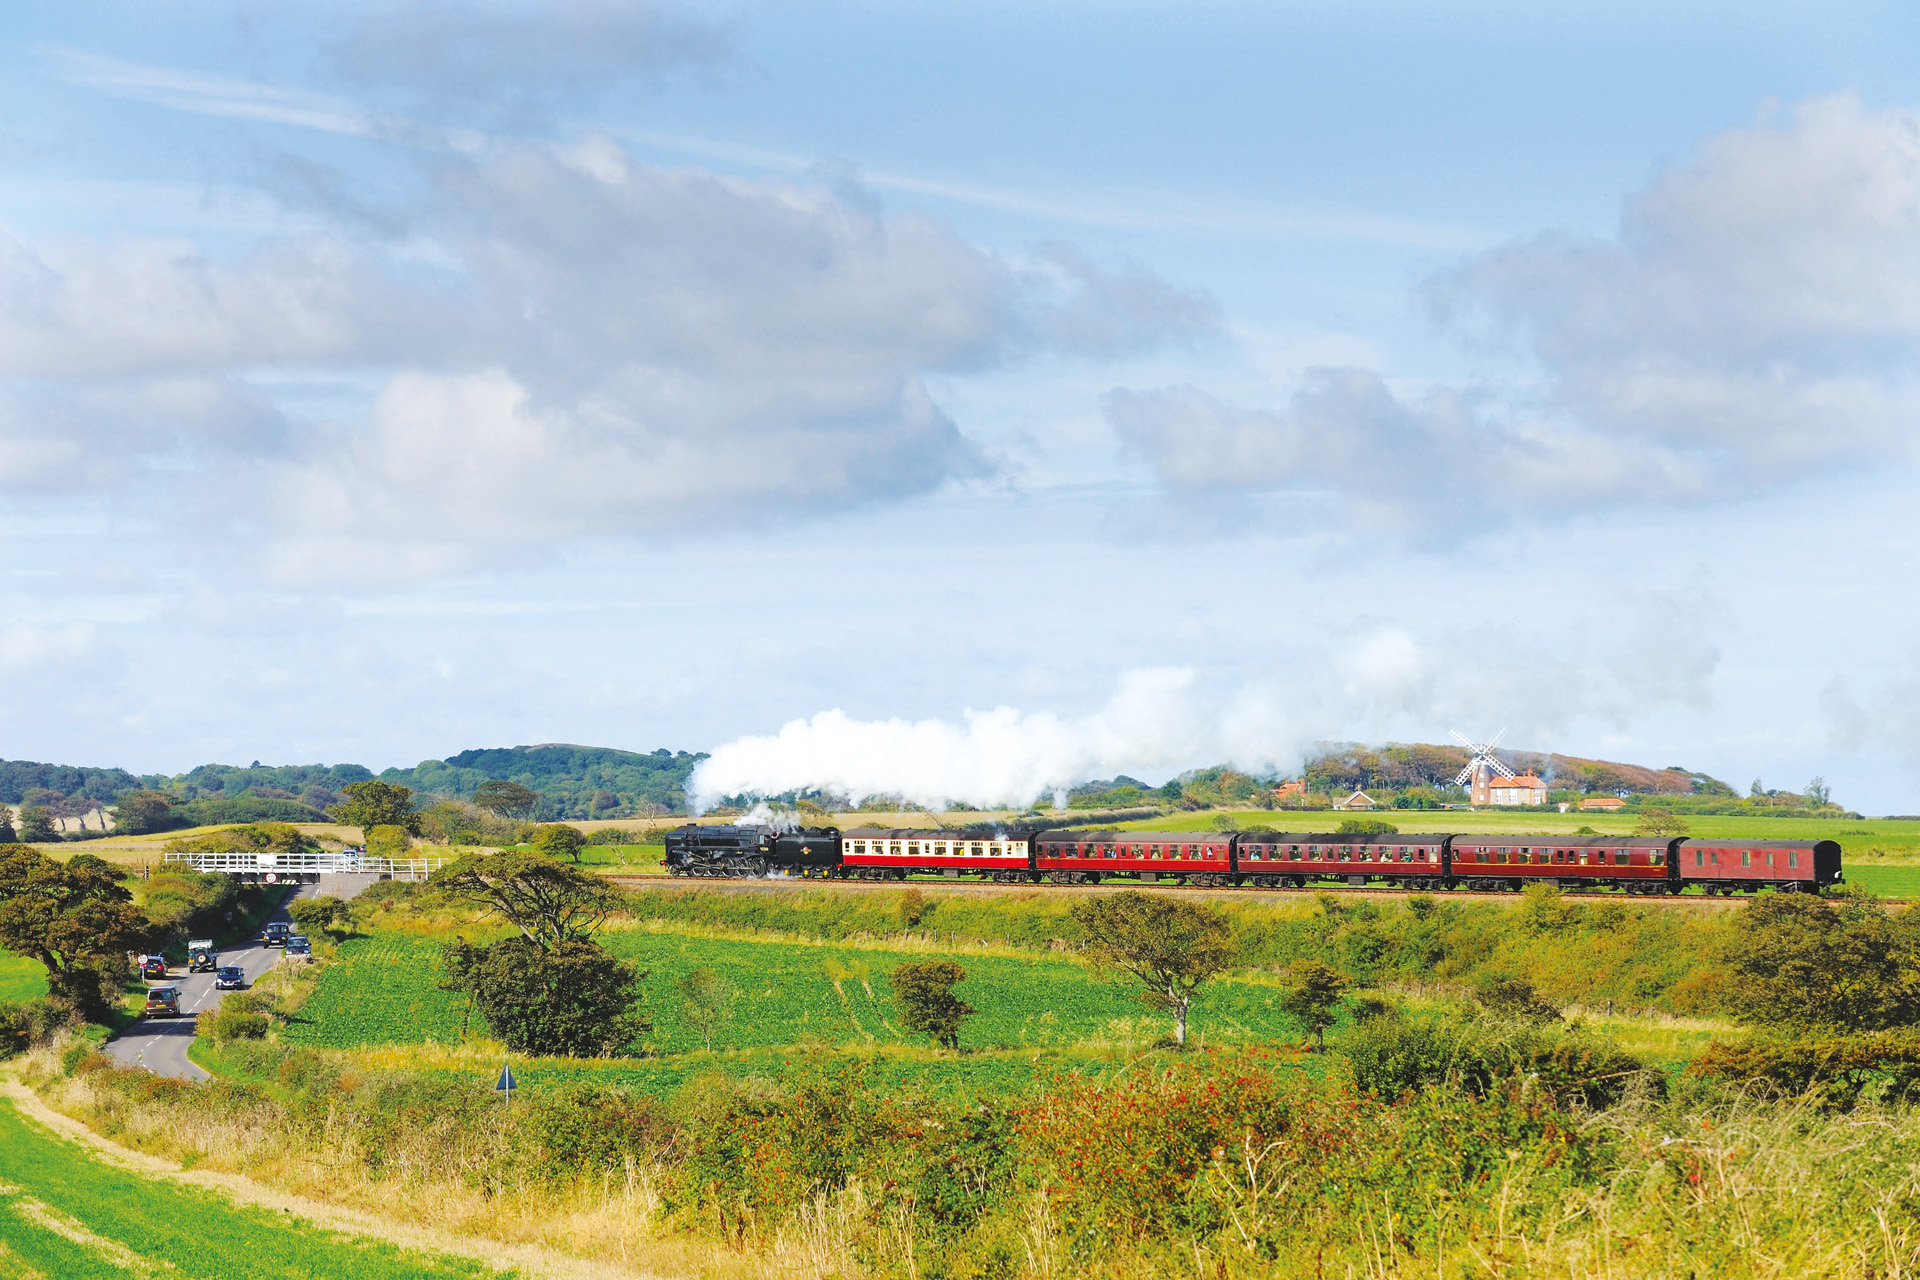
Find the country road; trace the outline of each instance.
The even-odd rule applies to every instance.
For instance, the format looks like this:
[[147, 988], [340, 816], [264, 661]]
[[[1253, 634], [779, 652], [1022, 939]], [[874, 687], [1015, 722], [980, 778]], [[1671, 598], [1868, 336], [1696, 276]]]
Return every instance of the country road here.
[[[180, 988], [182, 1017], [174, 1018], [144, 1018], [104, 1044], [104, 1051], [123, 1066], [141, 1067], [163, 1076], [202, 1080], [210, 1075], [188, 1059], [187, 1051], [195, 1036], [195, 1016], [218, 1005], [226, 993], [215, 989], [213, 972], [188, 974], [183, 966], [170, 969], [166, 981], [150, 981], [148, 986], [173, 985]], [[281, 960], [282, 950], [261, 945], [257, 930], [251, 938], [220, 951], [219, 965], [239, 965], [245, 970], [249, 987]], [[317, 895], [317, 885], [304, 885], [286, 901]], [[284, 903], [267, 920], [289, 920]]]

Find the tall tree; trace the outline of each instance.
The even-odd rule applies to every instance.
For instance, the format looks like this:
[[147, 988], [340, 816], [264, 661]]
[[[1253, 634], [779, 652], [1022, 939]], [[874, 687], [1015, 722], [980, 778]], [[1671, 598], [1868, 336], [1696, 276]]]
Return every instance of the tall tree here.
[[1198, 902], [1132, 890], [1110, 895], [1083, 899], [1072, 906], [1071, 914], [1088, 936], [1088, 957], [1097, 968], [1125, 972], [1143, 985], [1140, 1000], [1173, 1016], [1175, 1043], [1185, 1045], [1190, 1011], [1201, 985], [1234, 965], [1237, 955], [1227, 918], [1219, 910]]
[[340, 823], [360, 827], [364, 831], [376, 826], [389, 825], [400, 826], [413, 835], [420, 834], [420, 818], [414, 808], [411, 789], [374, 779], [348, 784], [344, 789], [348, 798], [330, 811], [330, 816]]
[[541, 801], [539, 793], [519, 783], [500, 779], [489, 779], [479, 784], [472, 796], [471, 803], [498, 816], [523, 818], [530, 817]]
[[48, 971], [50, 993], [96, 1019], [104, 1015], [120, 975], [126, 971], [126, 955], [145, 946], [151, 934], [150, 922], [111, 873], [89, 865], [68, 867], [28, 847], [15, 846], [0, 850], [0, 945], [41, 962]]
[[527, 939], [510, 937], [481, 948], [462, 942], [446, 949], [447, 988], [467, 993], [492, 1030], [515, 1052], [540, 1055], [611, 1056], [627, 1052], [652, 1026], [644, 1014], [634, 1008], [639, 983], [645, 976], [634, 964], [618, 959], [591, 942], [565, 941], [546, 949]]
[[54, 825], [52, 811], [43, 804], [23, 804], [18, 811], [20, 840], [31, 843], [44, 843], [59, 840], [59, 835]]
[[487, 908], [519, 929], [526, 939], [543, 950], [551, 950], [566, 942], [589, 940], [603, 922], [622, 902], [622, 893], [608, 882], [537, 854], [510, 852], [491, 855], [469, 855], [445, 866], [431, 876], [432, 883], [450, 893]]
[[531, 842], [532, 848], [544, 856], [557, 860], [564, 860], [576, 865], [580, 862], [581, 854], [587, 843], [586, 835], [576, 827], [562, 823], [540, 825]]
[[122, 834], [143, 834], [167, 830], [172, 825], [171, 810], [172, 800], [162, 792], [149, 790], [141, 790], [126, 793], [120, 796], [114, 809], [115, 831]]
[[975, 1010], [953, 994], [953, 987], [967, 978], [962, 966], [948, 961], [904, 963], [895, 969], [889, 979], [903, 1023], [909, 1030], [927, 1034], [938, 1044], [957, 1051], [959, 1033], [966, 1019], [974, 1015]]

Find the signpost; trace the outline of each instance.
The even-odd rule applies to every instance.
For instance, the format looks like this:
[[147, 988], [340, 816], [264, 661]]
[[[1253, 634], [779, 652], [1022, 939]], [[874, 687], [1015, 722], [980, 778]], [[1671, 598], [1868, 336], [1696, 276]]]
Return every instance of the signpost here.
[[504, 1097], [506, 1106], [510, 1109], [513, 1089], [517, 1088], [517, 1083], [508, 1065], [504, 1063], [502, 1069], [495, 1086], [496, 1091], [502, 1092]]

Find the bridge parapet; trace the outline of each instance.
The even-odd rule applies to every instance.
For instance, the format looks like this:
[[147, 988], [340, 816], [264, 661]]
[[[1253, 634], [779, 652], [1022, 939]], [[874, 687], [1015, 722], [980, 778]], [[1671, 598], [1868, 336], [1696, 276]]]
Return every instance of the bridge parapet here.
[[225, 873], [244, 883], [317, 883], [322, 875], [351, 874], [398, 880], [423, 880], [453, 859], [445, 855], [396, 858], [370, 856], [356, 850], [334, 851], [226, 851], [206, 852], [169, 852], [164, 855], [166, 865], [188, 866], [197, 871]]

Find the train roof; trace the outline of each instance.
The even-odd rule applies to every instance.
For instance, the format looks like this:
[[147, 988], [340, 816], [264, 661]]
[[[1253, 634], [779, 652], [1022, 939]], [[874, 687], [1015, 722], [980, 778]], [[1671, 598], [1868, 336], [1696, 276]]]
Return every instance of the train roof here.
[[1232, 839], [1233, 832], [1160, 831], [1062, 828], [1046, 830], [1036, 833], [1036, 838], [1059, 841], [1070, 841], [1079, 843], [1094, 842], [1202, 843], [1223, 842]]
[[849, 829], [842, 834], [846, 838], [901, 840], [930, 840], [999, 841], [1030, 838], [1037, 833], [1030, 829], [1006, 828], [892, 829], [864, 827]]

